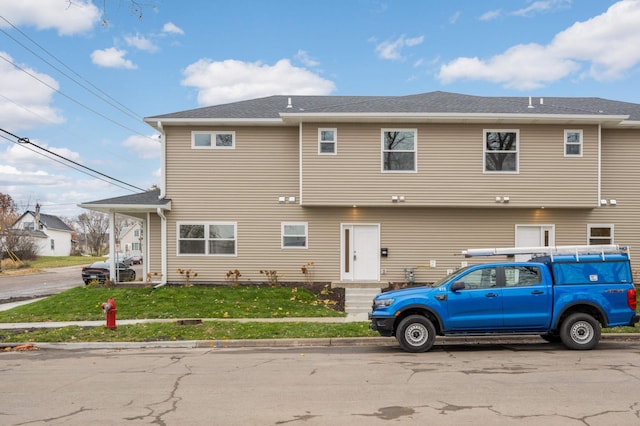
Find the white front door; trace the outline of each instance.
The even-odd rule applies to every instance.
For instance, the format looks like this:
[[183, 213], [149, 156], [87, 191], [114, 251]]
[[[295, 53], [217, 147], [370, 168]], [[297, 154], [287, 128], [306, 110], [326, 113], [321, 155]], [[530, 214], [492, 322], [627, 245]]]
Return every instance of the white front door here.
[[[546, 247], [555, 245], [554, 225], [516, 225], [516, 241], [515, 243], [516, 247]], [[515, 261], [528, 261], [532, 256], [530, 255], [515, 255]]]
[[341, 251], [341, 280], [346, 281], [379, 281], [379, 224], [343, 224], [341, 227], [342, 238]]

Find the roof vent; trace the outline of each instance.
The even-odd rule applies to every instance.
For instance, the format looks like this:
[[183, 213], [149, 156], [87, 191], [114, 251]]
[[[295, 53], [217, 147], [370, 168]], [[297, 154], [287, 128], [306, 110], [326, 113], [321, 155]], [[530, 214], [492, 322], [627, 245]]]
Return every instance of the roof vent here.
[[529, 101], [528, 108], [533, 109], [534, 107], [532, 103], [532, 98], [533, 97], [529, 96]]
[[292, 108], [292, 104], [291, 97], [288, 97], [288, 101], [287, 106], [286, 108], [288, 109]]

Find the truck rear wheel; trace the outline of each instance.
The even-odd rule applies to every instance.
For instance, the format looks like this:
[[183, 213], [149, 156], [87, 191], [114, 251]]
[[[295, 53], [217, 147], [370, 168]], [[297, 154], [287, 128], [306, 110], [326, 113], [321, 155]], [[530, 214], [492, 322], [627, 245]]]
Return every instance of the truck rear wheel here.
[[574, 313], [565, 319], [560, 328], [560, 336], [564, 345], [570, 349], [577, 350], [589, 350], [594, 348], [598, 344], [601, 334], [600, 324], [591, 315], [583, 313]]
[[403, 349], [409, 352], [427, 352], [433, 345], [435, 340], [436, 334], [435, 328], [432, 322], [426, 317], [419, 315], [410, 315], [401, 321], [396, 331], [396, 338]]

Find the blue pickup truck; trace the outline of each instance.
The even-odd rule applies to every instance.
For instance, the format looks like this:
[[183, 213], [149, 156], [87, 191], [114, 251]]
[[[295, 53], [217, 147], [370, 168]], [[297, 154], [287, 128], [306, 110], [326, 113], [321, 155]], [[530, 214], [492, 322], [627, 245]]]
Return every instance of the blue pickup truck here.
[[594, 348], [599, 342], [602, 327], [634, 326], [640, 319], [636, 311], [636, 290], [633, 282], [628, 249], [617, 245], [604, 245], [498, 249], [479, 249], [462, 251], [465, 257], [495, 255], [513, 256], [527, 254], [534, 256], [528, 261], [509, 261], [471, 265], [458, 270], [429, 286], [408, 288], [380, 293], [374, 299], [369, 326], [384, 336], [395, 336], [402, 348], [410, 352], [424, 352], [432, 348], [436, 335], [483, 335], [536, 334], [551, 342], [561, 342], [570, 349], [585, 350]]

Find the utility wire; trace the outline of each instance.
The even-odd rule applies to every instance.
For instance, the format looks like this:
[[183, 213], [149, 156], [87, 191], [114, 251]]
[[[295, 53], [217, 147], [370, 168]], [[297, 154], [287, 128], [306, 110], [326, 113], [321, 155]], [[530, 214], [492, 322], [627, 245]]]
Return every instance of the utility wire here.
[[143, 137], [153, 140], [156, 142], [158, 141], [145, 135], [129, 127], [117, 122], [109, 117], [86, 105], [80, 102], [68, 95], [62, 92], [26, 70], [7, 58], [0, 54], [0, 59], [2, 59], [33, 78], [39, 82], [44, 85], [80, 106], [93, 113], [118, 126], [136, 134]]
[[1, 32], [25, 49], [60, 73], [90, 93], [132, 118], [138, 121], [143, 121], [141, 116], [125, 106], [84, 78], [52, 54], [30, 37], [19, 29], [3, 16], [0, 16], [5, 22], [38, 47], [48, 55], [85, 82], [101, 93], [99, 94], [79, 81], [78, 81], [56, 66], [47, 60], [15, 38], [2, 28], [0, 28], [0, 32]]
[[125, 187], [101, 177], [92, 175], [81, 169], [73, 166], [55, 158], [50, 157], [28, 146], [20, 144], [16, 141], [12, 140], [4, 135], [0, 134], [0, 138], [2, 138], [34, 153], [56, 162], [70, 168], [94, 178], [115, 186], [119, 187], [119, 188], [133, 192], [130, 188]]
[[[16, 139], [17, 142], [11, 140], [1, 135], [0, 136], [17, 144], [21, 144], [27, 148], [24, 144], [29, 144], [49, 154], [62, 159], [67, 162], [101, 176], [102, 176], [114, 182], [108, 182], [110, 183], [117, 182], [140, 191], [145, 192], [145, 190], [136, 186], [110, 176], [89, 167], [83, 165], [40, 146], [31, 142], [28, 138], [20, 137], [4, 129], [0, 128], [0, 131], [5, 133]], [[40, 154], [46, 157], [86, 174], [89, 174], [53, 158]], [[90, 175], [106, 182], [106, 180], [96, 176]], [[115, 184], [114, 185], [124, 189], [131, 190]]]

